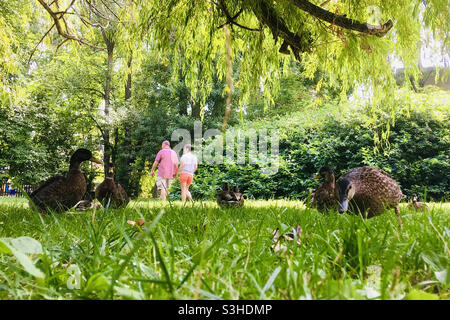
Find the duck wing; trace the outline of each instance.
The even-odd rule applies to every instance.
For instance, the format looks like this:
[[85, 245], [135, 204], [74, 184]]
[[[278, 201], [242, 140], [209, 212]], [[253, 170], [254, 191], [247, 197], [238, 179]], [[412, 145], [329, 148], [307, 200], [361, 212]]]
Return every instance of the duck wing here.
[[119, 183], [116, 183], [115, 188], [113, 195], [113, 200], [115, 204], [116, 207], [120, 207], [128, 205], [129, 199], [125, 190]]
[[103, 202], [108, 197], [113, 195], [115, 187], [113, 182], [108, 179], [106, 179], [96, 187], [95, 192], [95, 198], [104, 205]]
[[76, 202], [74, 203], [65, 197], [64, 193], [66, 189], [67, 185], [67, 178], [63, 176], [54, 176], [45, 181], [41, 186], [30, 194], [30, 197], [33, 202], [41, 211], [45, 211], [48, 209], [55, 211], [63, 211], [68, 209], [73, 206]]
[[57, 175], [48, 179], [41, 184], [38, 189], [34, 190], [31, 194], [29, 194], [30, 197], [34, 197], [47, 187], [52, 184], [57, 184], [60, 182], [64, 181], [66, 178], [66, 177], [58, 175]]

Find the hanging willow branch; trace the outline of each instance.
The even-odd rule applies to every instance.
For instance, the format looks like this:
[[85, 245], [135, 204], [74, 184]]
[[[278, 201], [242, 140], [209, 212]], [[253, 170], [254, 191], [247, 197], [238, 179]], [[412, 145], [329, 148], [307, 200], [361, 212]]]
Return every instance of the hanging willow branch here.
[[227, 25], [224, 29], [225, 33], [226, 56], [227, 75], [226, 73], [227, 93], [225, 115], [223, 121], [222, 128], [222, 132], [225, 132], [231, 111], [232, 92], [233, 88], [232, 77], [232, 57], [231, 42], [230, 31]]
[[[90, 43], [86, 41], [86, 40], [66, 31], [67, 29], [67, 24], [64, 20], [64, 16], [70, 8], [74, 5], [75, 0], [72, 1], [65, 11], [53, 11], [50, 6], [52, 6], [48, 4], [43, 0], [38, 0], [38, 1], [50, 15], [54, 22], [54, 24], [59, 34], [63, 37], [67, 39], [76, 41], [80, 43], [96, 49], [102, 50], [106, 50], [106, 48], [97, 46]], [[66, 27], [64, 29], [61, 23], [61, 19]]]
[[[258, 20], [269, 27], [276, 41], [280, 36], [284, 41], [279, 49], [281, 53], [290, 54], [289, 46], [298, 61], [300, 58], [299, 53], [308, 51], [311, 47], [313, 40], [310, 33], [305, 29], [296, 33], [291, 32], [283, 18], [277, 12], [272, 4], [272, 1], [266, 0], [259, 0], [251, 7]], [[375, 35], [381, 37], [385, 35], [393, 27], [393, 23], [390, 19], [384, 24], [380, 26], [373, 25], [348, 18], [344, 15], [339, 15], [326, 10], [307, 1], [303, 0], [289, 0], [299, 9], [306, 12], [322, 21], [328, 22], [332, 25], [370, 35]]]
[[324, 9], [308, 1], [302, 0], [290, 0], [294, 5], [303, 11], [307, 12], [312, 15], [322, 20], [343, 28], [352, 30], [381, 37], [385, 35], [392, 28], [393, 24], [392, 20], [389, 20], [384, 24], [380, 26], [377, 26], [347, 18], [345, 15], [338, 15]]

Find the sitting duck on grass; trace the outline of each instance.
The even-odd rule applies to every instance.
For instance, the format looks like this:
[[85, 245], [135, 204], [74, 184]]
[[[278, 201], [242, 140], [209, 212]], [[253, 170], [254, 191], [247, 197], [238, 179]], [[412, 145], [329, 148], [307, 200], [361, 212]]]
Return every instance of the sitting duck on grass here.
[[335, 177], [332, 168], [328, 166], [323, 166], [320, 170], [318, 174], [312, 180], [323, 178], [324, 182], [321, 184], [319, 184], [316, 190], [312, 195], [311, 200], [311, 207], [316, 208], [320, 212], [326, 212], [329, 210], [337, 207], [337, 201], [335, 195]]
[[111, 208], [119, 208], [124, 207], [129, 203], [129, 199], [125, 190], [119, 183], [114, 183], [114, 165], [110, 162], [107, 174], [104, 181], [95, 189], [95, 196], [105, 208], [109, 202]]
[[30, 206], [34, 206], [43, 214], [49, 211], [57, 213], [66, 211], [76, 205], [82, 198], [86, 191], [86, 179], [80, 168], [81, 163], [85, 161], [90, 161], [98, 163], [101, 163], [101, 161], [93, 157], [92, 152], [86, 149], [79, 149], [71, 156], [69, 170], [66, 176], [61, 176], [57, 175], [52, 177], [47, 180], [36, 190], [30, 194], [31, 201]]
[[239, 191], [238, 186], [234, 186], [233, 191], [230, 191], [230, 189], [229, 184], [225, 182], [223, 185], [222, 190], [217, 196], [217, 202], [219, 206], [228, 208], [231, 207], [239, 207], [243, 206], [244, 202], [244, 199], [242, 195]]
[[399, 227], [401, 224], [401, 219], [398, 204], [404, 197], [402, 192], [395, 180], [390, 177], [384, 170], [373, 167], [363, 166], [352, 170], [346, 173], [337, 180], [336, 187], [336, 196], [339, 203], [338, 213], [343, 213], [349, 210], [358, 213], [358, 211], [366, 217], [364, 218], [370, 218], [382, 214], [388, 208], [394, 208], [398, 218]]

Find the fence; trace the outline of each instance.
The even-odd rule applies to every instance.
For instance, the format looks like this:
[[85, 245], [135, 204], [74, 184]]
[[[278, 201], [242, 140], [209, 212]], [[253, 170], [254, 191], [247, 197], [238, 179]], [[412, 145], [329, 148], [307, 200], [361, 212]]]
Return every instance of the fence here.
[[[22, 197], [24, 196], [21, 190], [15, 186], [10, 183], [5, 183], [0, 185], [0, 196], [11, 196]], [[32, 185], [23, 185], [22, 188], [29, 194], [31, 194], [33, 190], [34, 189]]]

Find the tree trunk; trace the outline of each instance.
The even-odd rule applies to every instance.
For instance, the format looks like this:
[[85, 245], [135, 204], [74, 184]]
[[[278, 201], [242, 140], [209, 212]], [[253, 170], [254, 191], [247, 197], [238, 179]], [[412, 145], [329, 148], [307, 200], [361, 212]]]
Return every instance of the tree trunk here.
[[192, 102], [192, 108], [191, 117], [195, 119], [199, 119], [200, 117], [200, 110], [201, 112], [200, 103], [198, 102]]
[[[109, 117], [110, 108], [111, 100], [111, 85], [112, 79], [113, 57], [114, 47], [115, 43], [112, 39], [108, 37], [107, 33], [103, 29], [102, 31], [103, 38], [107, 48], [107, 66], [105, 84], [105, 105], [104, 110], [105, 118], [105, 122], [108, 123]], [[106, 173], [107, 174], [112, 153], [110, 141], [110, 130], [108, 124], [106, 124], [104, 132], [104, 155], [103, 159], [104, 163], [104, 171], [106, 177]]]
[[[124, 126], [123, 149], [122, 147], [123, 153], [122, 155], [124, 159], [123, 164], [124, 162], [124, 168], [123, 166], [122, 171], [121, 178], [122, 176], [121, 182], [126, 190], [129, 191], [131, 171], [131, 164], [133, 160], [131, 155], [132, 151], [131, 131], [128, 123]], [[134, 53], [131, 52], [127, 62], [128, 71], [126, 84], [125, 85], [125, 101], [126, 103], [130, 102], [132, 94], [132, 54]]]

